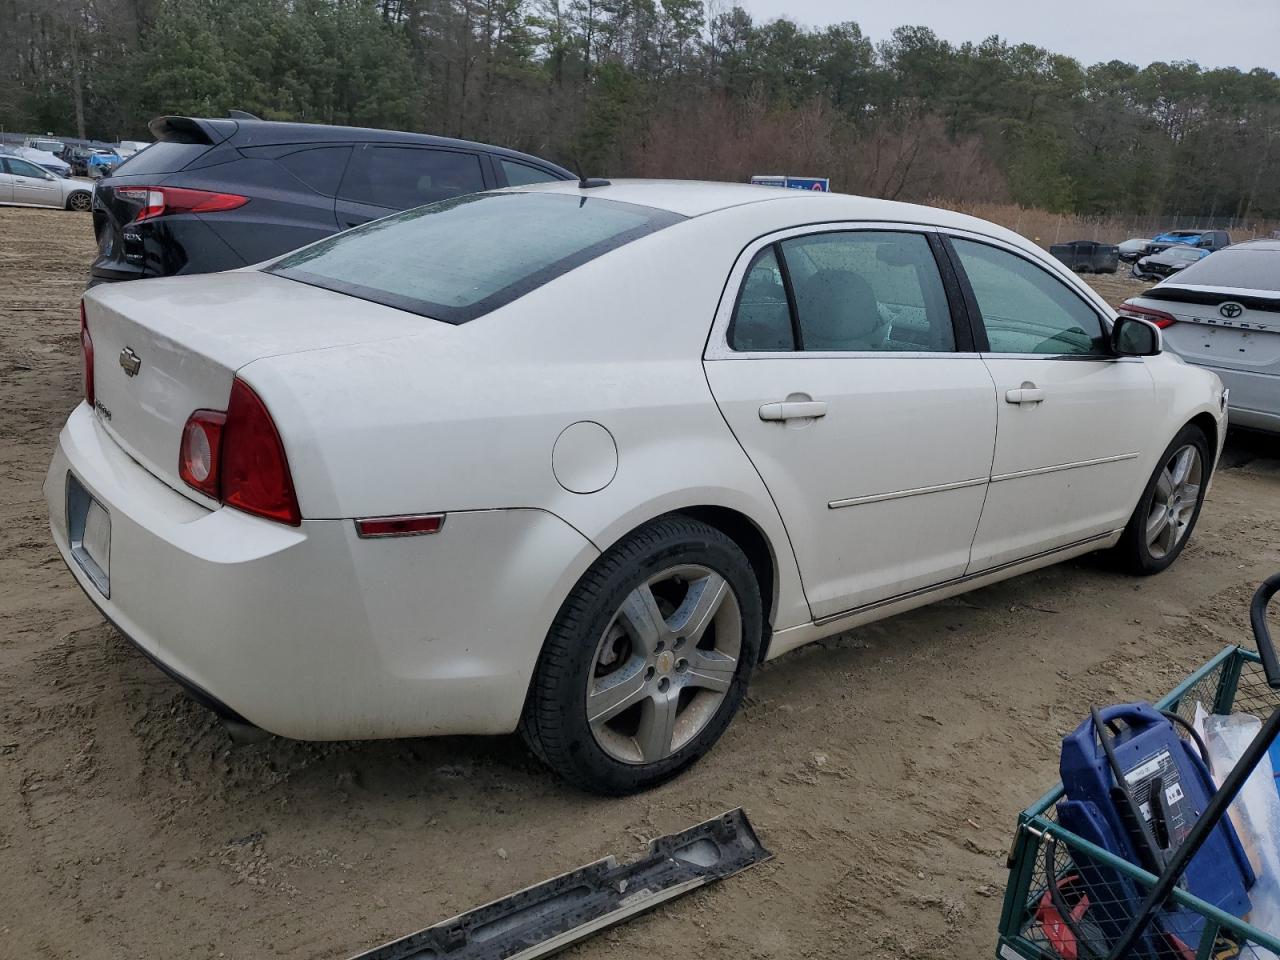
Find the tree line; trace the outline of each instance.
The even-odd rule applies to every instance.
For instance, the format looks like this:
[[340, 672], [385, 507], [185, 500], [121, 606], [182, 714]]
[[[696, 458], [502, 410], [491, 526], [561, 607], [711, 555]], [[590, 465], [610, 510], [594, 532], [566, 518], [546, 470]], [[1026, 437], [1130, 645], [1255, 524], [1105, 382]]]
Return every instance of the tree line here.
[[1204, 69], [1191, 62], [1083, 64], [1070, 57], [996, 37], [953, 45], [922, 26], [903, 26], [877, 45], [853, 21], [810, 30], [786, 19], [758, 23], [745, 9], [699, 0], [0, 0], [0, 128], [110, 139], [147, 139], [146, 121], [163, 113], [218, 117], [235, 108], [268, 118], [424, 131], [511, 146], [598, 174], [744, 179], [756, 172], [832, 177], [833, 189], [910, 200], [1009, 202], [1075, 214], [1178, 214], [1243, 219], [1280, 217], [1280, 78], [1267, 69]]

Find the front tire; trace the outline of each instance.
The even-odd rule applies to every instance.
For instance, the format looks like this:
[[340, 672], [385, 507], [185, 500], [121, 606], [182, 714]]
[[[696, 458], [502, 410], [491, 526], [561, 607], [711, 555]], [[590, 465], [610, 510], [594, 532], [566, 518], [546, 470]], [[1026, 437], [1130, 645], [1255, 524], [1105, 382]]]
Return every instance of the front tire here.
[[69, 195], [66, 204], [66, 209], [75, 212], [87, 212], [91, 209], [92, 199], [92, 194], [86, 191], [78, 190]]
[[648, 523], [611, 548], [595, 562], [565, 601], [550, 630], [534, 674], [520, 729], [535, 754], [564, 779], [586, 790], [607, 795], [623, 795], [647, 789], [676, 776], [710, 750], [738, 711], [763, 638], [763, 613], [758, 581], [742, 549], [722, 532], [691, 518], [673, 515]]
[[1201, 510], [1210, 476], [1212, 461], [1207, 437], [1199, 427], [1187, 425], [1177, 435], [1161, 457], [1115, 550], [1115, 556], [1123, 570], [1140, 575], [1150, 575], [1163, 571], [1176, 560], [1189, 540]]

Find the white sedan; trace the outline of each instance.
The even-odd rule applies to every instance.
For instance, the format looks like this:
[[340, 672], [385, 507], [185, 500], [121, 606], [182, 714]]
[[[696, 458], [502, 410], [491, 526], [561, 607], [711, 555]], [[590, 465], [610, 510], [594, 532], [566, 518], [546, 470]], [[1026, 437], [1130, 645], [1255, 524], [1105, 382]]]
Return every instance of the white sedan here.
[[10, 154], [0, 153], [0, 204], [51, 207], [82, 212], [90, 211], [94, 187], [84, 181], [60, 177], [30, 161]]
[[1217, 376], [1160, 353], [1160, 331], [1141, 318], [1120, 319], [1070, 271], [1012, 232], [953, 212], [855, 197], [716, 183], [548, 184], [453, 199], [370, 223], [253, 269], [94, 287], [82, 303], [86, 396], [64, 428], [45, 484], [53, 536], [75, 579], [120, 631], [222, 717], [292, 738], [331, 739], [523, 732], [536, 754], [572, 782], [605, 793], [635, 791], [673, 776], [712, 747], [738, 709], [755, 665], [820, 637], [1091, 551], [1112, 547], [1124, 569], [1152, 574], [1176, 559], [1194, 526], [1224, 435], [1224, 396]]

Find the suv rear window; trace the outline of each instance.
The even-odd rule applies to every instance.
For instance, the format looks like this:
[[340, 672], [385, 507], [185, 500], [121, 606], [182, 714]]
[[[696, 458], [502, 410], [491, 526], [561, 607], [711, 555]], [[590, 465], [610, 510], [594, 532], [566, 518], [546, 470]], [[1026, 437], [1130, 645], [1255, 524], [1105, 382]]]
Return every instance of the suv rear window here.
[[464, 323], [511, 302], [555, 278], [607, 252], [686, 218], [668, 211], [589, 196], [535, 193], [491, 193], [462, 196], [397, 214], [361, 226], [292, 253], [266, 268], [266, 272], [451, 323]]
[[153, 144], [130, 157], [116, 170], [116, 175], [153, 174], [177, 172], [212, 148], [207, 144], [196, 144], [162, 141]]

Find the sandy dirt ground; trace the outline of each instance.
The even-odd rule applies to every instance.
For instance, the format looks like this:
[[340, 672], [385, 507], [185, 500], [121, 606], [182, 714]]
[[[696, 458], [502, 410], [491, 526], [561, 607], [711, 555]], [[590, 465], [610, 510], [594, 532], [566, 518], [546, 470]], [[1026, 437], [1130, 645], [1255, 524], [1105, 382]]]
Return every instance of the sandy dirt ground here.
[[[797, 651], [759, 670], [746, 709], [711, 756], [680, 780], [638, 798], [606, 801], [572, 792], [539, 768], [515, 737], [315, 745], [279, 740], [233, 749], [220, 728], [105, 624], [73, 583], [49, 542], [41, 487], [56, 432], [80, 393], [76, 305], [94, 247], [88, 215], [0, 208], [0, 958], [243, 957], [337, 958], [413, 930], [611, 852], [625, 859], [642, 852], [646, 840], [742, 804], [777, 859], [576, 947], [577, 956], [626, 958], [991, 957], [1015, 815], [1056, 780], [1057, 741], [1091, 703], [1158, 695], [1223, 645], [1247, 639], [1245, 604], [1254, 584], [1280, 567], [1280, 450], [1268, 439], [1234, 437], [1191, 545], [1175, 567], [1155, 579], [1125, 579], [1090, 558], [1042, 571]], [[1111, 297], [1130, 296], [1140, 285], [1112, 278], [1104, 284]]]

